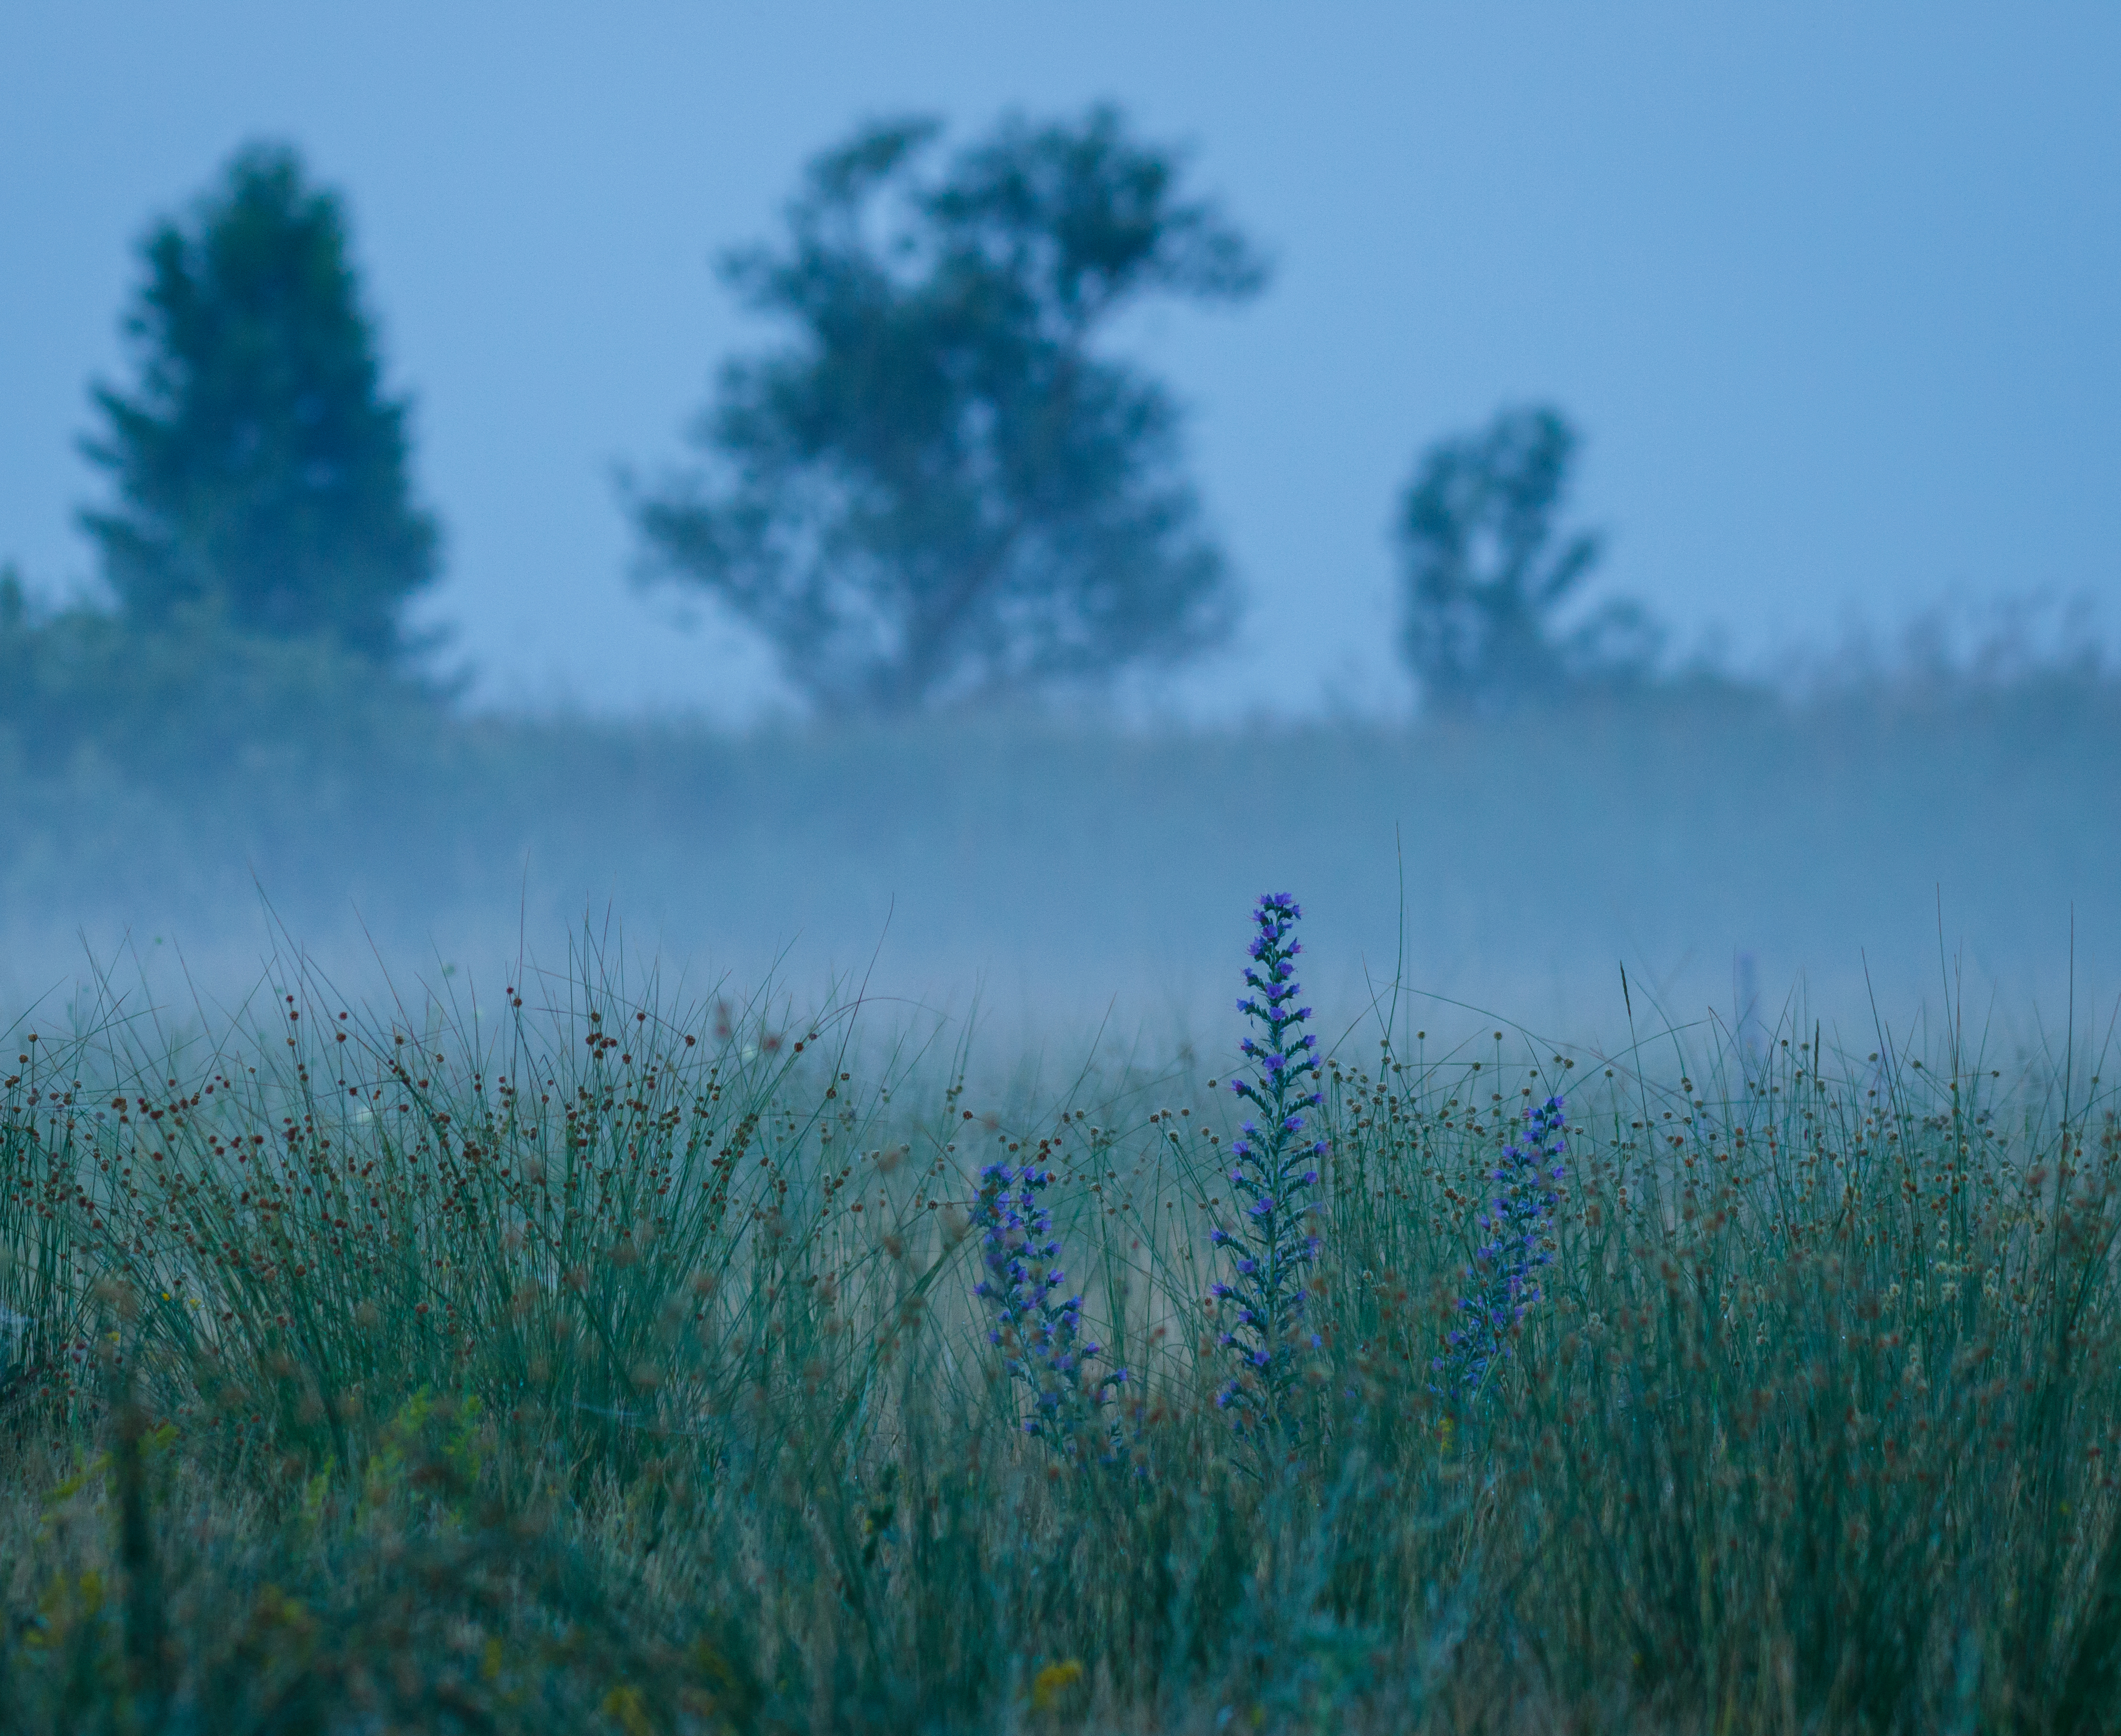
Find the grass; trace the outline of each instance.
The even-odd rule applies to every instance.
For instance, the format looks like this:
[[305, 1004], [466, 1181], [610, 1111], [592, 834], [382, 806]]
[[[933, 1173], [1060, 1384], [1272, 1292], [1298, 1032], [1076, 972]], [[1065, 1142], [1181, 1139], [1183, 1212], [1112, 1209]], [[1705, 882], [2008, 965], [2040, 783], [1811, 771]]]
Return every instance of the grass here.
[[[2102, 1731], [2121, 1708], [2121, 1312], [2114, 1278], [2121, 1157], [2111, 1095], [2075, 1051], [2002, 1058], [1956, 1025], [1922, 1053], [1880, 1039], [1840, 1053], [1813, 1026], [1738, 1042], [1698, 1031], [1604, 1057], [1500, 1035], [1449, 1047], [1395, 1026], [1365, 1027], [1331, 1053], [1322, 1244], [1308, 1316], [1321, 1334], [1285, 1462], [1238, 1444], [1213, 1397], [1226, 1375], [1204, 1311], [1228, 1105], [1209, 1067], [1093, 1059], [1069, 1081], [983, 1085], [942, 1030], [870, 1034], [850, 1009], [690, 1004], [590, 966], [477, 1003], [351, 1014], [301, 974], [242, 1014], [179, 1042], [113, 1012], [73, 1035], [13, 1033], [0, 1088], [0, 1300], [26, 1321], [0, 1377], [0, 1701], [7, 1729], [38, 1731], [1406, 1729]], [[1119, 1464], [1028, 1438], [974, 1295], [977, 1168], [1044, 1152], [1066, 1259], [1129, 1381]], [[1480, 1400], [1456, 1408], [1430, 1388], [1499, 1144], [1549, 1091], [1568, 1097], [1571, 1151], [1545, 1290]]]

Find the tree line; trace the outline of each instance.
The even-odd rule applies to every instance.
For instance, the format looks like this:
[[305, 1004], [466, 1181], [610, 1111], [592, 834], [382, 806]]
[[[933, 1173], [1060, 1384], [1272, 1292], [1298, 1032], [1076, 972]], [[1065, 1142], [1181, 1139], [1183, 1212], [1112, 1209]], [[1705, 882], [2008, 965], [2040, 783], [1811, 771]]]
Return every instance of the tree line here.
[[[781, 333], [775, 344], [726, 362], [689, 435], [690, 461], [622, 491], [639, 541], [641, 582], [703, 591], [767, 639], [790, 683], [826, 717], [885, 717], [1103, 685], [1121, 672], [1172, 667], [1225, 642], [1239, 618], [1239, 592], [1186, 470], [1182, 412], [1164, 384], [1104, 342], [1121, 314], [1146, 302], [1238, 305], [1266, 287], [1269, 262], [1216, 201], [1191, 188], [1182, 152], [1134, 135], [1121, 113], [1106, 106], [1042, 124], [1012, 116], [954, 147], [930, 118], [866, 125], [808, 163], [773, 238], [720, 258], [725, 285]], [[409, 674], [425, 646], [407, 631], [406, 608], [441, 572], [441, 532], [415, 485], [408, 400], [389, 392], [343, 203], [286, 145], [241, 150], [206, 196], [147, 235], [124, 324], [133, 377], [91, 390], [97, 427], [82, 449], [109, 479], [109, 499], [80, 514], [117, 609], [107, 628], [136, 638], [219, 633], [325, 649], [385, 673]], [[1656, 626], [1638, 606], [1612, 603], [1562, 628], [1602, 553], [1599, 538], [1564, 524], [1579, 436], [1556, 409], [1514, 407], [1420, 456], [1396, 515], [1402, 654], [1430, 713], [1475, 717], [1648, 677], [1660, 647]], [[21, 586], [0, 577], [0, 666], [29, 654]]]

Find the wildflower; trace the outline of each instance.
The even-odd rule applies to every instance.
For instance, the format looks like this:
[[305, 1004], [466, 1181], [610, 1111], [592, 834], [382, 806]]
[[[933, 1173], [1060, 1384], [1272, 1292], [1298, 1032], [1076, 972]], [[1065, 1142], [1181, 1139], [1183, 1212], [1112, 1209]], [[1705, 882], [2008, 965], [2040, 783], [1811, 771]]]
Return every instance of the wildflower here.
[[1315, 1037], [1300, 1031], [1312, 1009], [1294, 1004], [1301, 991], [1294, 979], [1294, 959], [1303, 949], [1289, 935], [1302, 911], [1289, 894], [1262, 896], [1252, 915], [1256, 930], [1244, 975], [1250, 993], [1237, 1006], [1259, 1029], [1239, 1045], [1256, 1070], [1232, 1082], [1231, 1090], [1259, 1112], [1233, 1143], [1229, 1180], [1238, 1206], [1234, 1227], [1219, 1222], [1210, 1231], [1213, 1245], [1230, 1250], [1231, 1280], [1214, 1284], [1211, 1294], [1229, 1322], [1219, 1343], [1239, 1366], [1219, 1392], [1217, 1403], [1231, 1411], [1241, 1431], [1262, 1433], [1271, 1418], [1293, 1427], [1282, 1401], [1297, 1376], [1299, 1354], [1320, 1343], [1304, 1322], [1305, 1271], [1315, 1260], [1318, 1240], [1310, 1226], [1313, 1207], [1308, 1196], [1318, 1184], [1318, 1164], [1328, 1149], [1324, 1139], [1307, 1138], [1307, 1114], [1322, 1101], [1313, 1083], [1319, 1069]]
[[1046, 1666], [1035, 1675], [1032, 1686], [1032, 1702], [1034, 1711], [1051, 1711], [1065, 1692], [1082, 1679], [1085, 1669], [1080, 1660], [1072, 1657]]
[[983, 1168], [972, 1226], [980, 1231], [985, 1275], [975, 1289], [991, 1310], [990, 1341], [1001, 1350], [1005, 1369], [1028, 1388], [1032, 1399], [1023, 1429], [1072, 1459], [1093, 1440], [1102, 1460], [1116, 1463], [1121, 1444], [1119, 1424], [1105, 1413], [1128, 1379], [1123, 1366], [1098, 1375], [1092, 1368], [1104, 1347], [1084, 1337], [1082, 1296], [1062, 1293], [1066, 1273], [1058, 1263], [1061, 1245], [1051, 1235], [1051, 1215], [1038, 1197], [1051, 1180], [1051, 1173], [1028, 1162], [1019, 1170], [1000, 1161]]
[[1564, 1101], [1553, 1096], [1530, 1115], [1524, 1136], [1505, 1147], [1499, 1166], [1490, 1175], [1500, 1190], [1477, 1221], [1484, 1238], [1465, 1274], [1471, 1287], [1457, 1303], [1459, 1322], [1446, 1335], [1446, 1352], [1433, 1361], [1438, 1394], [1463, 1403], [1476, 1399], [1497, 1361], [1510, 1354], [1510, 1333], [1530, 1306], [1542, 1297], [1535, 1274], [1553, 1258], [1544, 1245], [1558, 1204], [1555, 1189], [1563, 1178], [1566, 1126]]

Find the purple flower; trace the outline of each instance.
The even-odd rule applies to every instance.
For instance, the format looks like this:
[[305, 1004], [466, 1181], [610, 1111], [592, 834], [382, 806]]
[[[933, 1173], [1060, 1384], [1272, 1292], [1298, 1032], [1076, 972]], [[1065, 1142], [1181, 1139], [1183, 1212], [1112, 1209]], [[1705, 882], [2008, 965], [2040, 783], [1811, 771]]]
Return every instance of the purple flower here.
[[1303, 1326], [1306, 1268], [1315, 1261], [1317, 1242], [1308, 1223], [1314, 1207], [1299, 1202], [1303, 1189], [1317, 1185], [1325, 1141], [1301, 1142], [1305, 1110], [1322, 1101], [1312, 1083], [1320, 1069], [1315, 1037], [1300, 1030], [1312, 1010], [1299, 1004], [1292, 961], [1302, 950], [1291, 932], [1302, 911], [1289, 895], [1275, 893], [1257, 901], [1244, 980], [1250, 992], [1238, 1009], [1258, 1027], [1239, 1047], [1256, 1070], [1232, 1081], [1231, 1091], [1261, 1111], [1232, 1145], [1231, 1184], [1247, 1205], [1231, 1225], [1216, 1224], [1210, 1235], [1214, 1245], [1233, 1249], [1233, 1282], [1216, 1284], [1210, 1295], [1234, 1310], [1233, 1327], [1220, 1339], [1245, 1372], [1226, 1380], [1217, 1398], [1247, 1435], [1293, 1432], [1296, 1422], [1289, 1399], [1298, 1371], [1283, 1347], [1318, 1340]]
[[1564, 1101], [1552, 1096], [1530, 1115], [1524, 1137], [1505, 1148], [1501, 1166], [1492, 1174], [1501, 1191], [1476, 1222], [1487, 1236], [1465, 1273], [1471, 1287], [1457, 1307], [1471, 1324], [1470, 1329], [1455, 1329], [1446, 1334], [1447, 1352], [1432, 1365], [1439, 1378], [1434, 1390], [1459, 1403], [1470, 1403], [1482, 1390], [1496, 1363], [1510, 1354], [1510, 1335], [1529, 1307], [1542, 1298], [1536, 1273], [1552, 1259], [1543, 1245], [1559, 1203], [1554, 1185], [1563, 1178], [1566, 1126]]
[[1023, 1427], [1072, 1459], [1088, 1449], [1109, 1464], [1124, 1458], [1120, 1424], [1107, 1411], [1116, 1388], [1126, 1380], [1123, 1367], [1095, 1377], [1084, 1366], [1102, 1352], [1098, 1343], [1082, 1339], [1082, 1296], [1055, 1297], [1065, 1274], [1058, 1264], [1030, 1264], [1056, 1260], [1061, 1245], [1051, 1236], [1051, 1217], [1038, 1197], [1051, 1180], [1051, 1173], [1027, 1165], [1019, 1172], [999, 1163], [982, 1170], [975, 1219], [986, 1227], [982, 1242], [986, 1275], [975, 1286], [975, 1294], [991, 1304], [994, 1321], [989, 1341], [1000, 1347], [1006, 1371], [1028, 1389], [1033, 1408]]

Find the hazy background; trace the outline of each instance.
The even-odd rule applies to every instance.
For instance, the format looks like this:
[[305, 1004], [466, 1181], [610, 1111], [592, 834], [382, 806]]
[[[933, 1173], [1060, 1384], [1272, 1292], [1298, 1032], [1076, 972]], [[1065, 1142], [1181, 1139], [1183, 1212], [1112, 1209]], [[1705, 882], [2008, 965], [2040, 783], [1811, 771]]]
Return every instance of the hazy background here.
[[[1415, 979], [1533, 1022], [1610, 1031], [1623, 959], [1689, 1006], [1732, 1002], [1741, 955], [1774, 1004], [1799, 979], [1853, 1008], [1869, 966], [1904, 1010], [1937, 982], [1940, 930], [2023, 1022], [2068, 980], [2073, 910], [2080, 988], [2114, 956], [2115, 732], [2107, 700], [1778, 715], [1668, 710], [1658, 723], [1408, 733], [1412, 692], [1395, 659], [1388, 519], [1419, 449], [1511, 402], [1553, 400], [1587, 433], [1576, 512], [1613, 533], [1600, 592], [1632, 593], [1739, 671], [1956, 599], [1970, 633], [1992, 599], [2039, 593], [2121, 603], [2120, 15], [2106, 7], [1776, 9], [1042, 5], [517, 7], [13, 5], [0, 27], [0, 549], [48, 598], [91, 586], [93, 563], [71, 515], [99, 486], [76, 453], [91, 376], [123, 378], [116, 323], [147, 220], [183, 207], [245, 139], [287, 138], [346, 197], [393, 384], [417, 397], [417, 474], [445, 524], [447, 573], [419, 618], [449, 626], [478, 711], [598, 714], [609, 726], [495, 738], [445, 777], [426, 748], [200, 775], [104, 770], [11, 798], [0, 1001], [18, 1004], [120, 937], [186, 945], [233, 981], [259, 947], [253, 873], [301, 937], [356, 957], [362, 920], [404, 970], [494, 957], [524, 924], [553, 952], [566, 917], [593, 910], [675, 965], [753, 975], [791, 939], [810, 973], [865, 958], [893, 912], [881, 973], [908, 993], [1088, 1008], [1118, 993], [1144, 1017], [1219, 1008], [1250, 896], [1285, 883], [1315, 907], [1320, 965], [1343, 998], [1395, 952], [1403, 864]], [[1190, 730], [1083, 742], [1062, 731], [734, 737], [642, 714], [748, 726], [790, 708], [762, 653], [712, 610], [635, 591], [613, 469], [673, 461], [719, 360], [759, 340], [707, 269], [713, 251], [767, 233], [803, 159], [864, 117], [929, 109], [977, 128], [1003, 108], [1066, 112], [1109, 96], [1148, 134], [1191, 141], [1198, 177], [1276, 262], [1270, 291], [1232, 313], [1159, 312], [1122, 339], [1191, 407], [1192, 469], [1252, 605], [1236, 645], [1138, 701]]]
[[[753, 336], [708, 274], [711, 250], [764, 232], [803, 158], [862, 116], [930, 108], [976, 125], [1009, 104], [1044, 112], [1113, 96], [1152, 134], [1192, 140], [1201, 177], [1279, 258], [1273, 291], [1233, 315], [1168, 314], [1136, 340], [1196, 410], [1195, 461], [1211, 510], [1256, 599], [1300, 605], [1275, 621], [1276, 709], [1403, 704], [1400, 677], [1376, 641], [1387, 622], [1389, 502], [1423, 440], [1527, 395], [1564, 403], [1588, 432], [1582, 507], [1617, 533], [1611, 575], [1691, 633], [1722, 629], [1741, 652], [1835, 631], [1845, 610], [1887, 625], [1946, 593], [2086, 592], [2121, 601], [2121, 324], [2113, 315], [2121, 267], [2121, 16], [2108, 6], [1778, 7], [1769, 15], [1688, 7], [850, 5], [464, 7], [24, 3], [1, 23], [0, 545], [54, 586], [88, 575], [68, 515], [91, 480], [72, 452], [90, 374], [112, 372], [128, 249], [151, 216], [187, 199], [245, 138], [291, 137], [348, 198], [396, 379], [417, 392], [422, 472], [449, 520], [450, 579], [431, 602], [496, 697], [570, 696], [604, 710], [683, 704], [744, 716], [762, 695], [760, 667], [718, 632], [684, 637], [622, 584], [630, 543], [607, 482], [613, 463], [669, 458], [720, 356]], [[1261, 698], [1265, 611], [1240, 654], [1188, 682], [1188, 705], [1227, 714]]]

